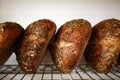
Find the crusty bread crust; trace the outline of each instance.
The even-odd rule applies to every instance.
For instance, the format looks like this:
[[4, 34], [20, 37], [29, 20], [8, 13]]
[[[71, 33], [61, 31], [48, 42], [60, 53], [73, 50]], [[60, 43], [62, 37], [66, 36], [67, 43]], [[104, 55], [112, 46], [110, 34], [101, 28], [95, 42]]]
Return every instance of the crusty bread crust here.
[[3, 23], [0, 23], [0, 66], [1, 66], [6, 62], [13, 52], [17, 44], [16, 42], [17, 42], [19, 37], [23, 31], [23, 28], [18, 24], [14, 22], [7, 22]]
[[91, 26], [89, 22], [85, 20], [81, 19], [77, 19], [75, 20], [69, 21], [62, 25], [55, 36], [53, 41], [52, 42], [50, 46], [50, 50], [53, 61], [58, 69], [62, 72], [65, 73], [70, 73], [74, 67], [77, 63], [80, 57], [81, 57], [88, 42], [89, 36], [90, 38], [91, 30]]
[[116, 19], [109, 19], [102, 21], [93, 27], [91, 37], [89, 42], [85, 51], [85, 56], [86, 60], [91, 67], [98, 72], [102, 73], [106, 73], [111, 71], [115, 65], [117, 60], [120, 49], [120, 21]]
[[56, 27], [55, 23], [47, 19], [41, 19], [43, 20], [39, 20], [34, 22], [29, 25], [25, 31], [24, 36], [23, 34], [23, 38], [18, 49], [16, 53], [18, 62], [22, 70], [26, 73], [32, 73], [36, 71], [37, 69], [37, 68], [41, 62], [42, 59], [44, 55], [49, 42], [51, 39], [54, 33], [55, 33]]

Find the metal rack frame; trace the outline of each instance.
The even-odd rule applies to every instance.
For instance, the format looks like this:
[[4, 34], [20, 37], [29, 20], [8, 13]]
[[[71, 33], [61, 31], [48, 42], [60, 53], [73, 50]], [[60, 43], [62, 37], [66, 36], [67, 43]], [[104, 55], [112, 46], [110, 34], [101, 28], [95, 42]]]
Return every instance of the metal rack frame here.
[[117, 65], [113, 70], [113, 71], [106, 74], [98, 73], [96, 72], [92, 69], [86, 64], [78, 64], [70, 74], [65, 74], [61, 73], [57, 70], [53, 64], [41, 64], [36, 72], [32, 74], [26, 74], [19, 69], [21, 68], [17, 65], [4, 65], [0, 67], [0, 80], [77, 80], [92, 79], [98, 79], [102, 80], [107, 79], [113, 80], [114, 79], [120, 80], [120, 65]]

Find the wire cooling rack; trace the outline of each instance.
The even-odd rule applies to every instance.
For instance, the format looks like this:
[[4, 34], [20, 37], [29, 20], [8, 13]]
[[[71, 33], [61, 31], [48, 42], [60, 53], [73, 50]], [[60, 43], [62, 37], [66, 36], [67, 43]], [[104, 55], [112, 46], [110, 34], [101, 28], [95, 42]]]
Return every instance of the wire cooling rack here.
[[93, 79], [97, 79], [98, 80], [98, 79], [102, 80], [106, 79], [109, 80], [107, 79], [111, 80], [113, 79], [116, 80], [120, 80], [120, 65], [118, 65], [113, 69], [114, 70], [106, 74], [98, 73], [96, 72], [92, 69], [86, 64], [78, 64], [76, 68], [74, 68], [74, 70], [69, 74], [65, 74], [61, 73], [57, 70], [53, 64], [41, 64], [36, 72], [32, 74], [26, 74], [21, 71], [19, 66], [17, 65], [5, 65], [0, 67], [0, 80], [78, 80], [91, 79], [89, 80]]

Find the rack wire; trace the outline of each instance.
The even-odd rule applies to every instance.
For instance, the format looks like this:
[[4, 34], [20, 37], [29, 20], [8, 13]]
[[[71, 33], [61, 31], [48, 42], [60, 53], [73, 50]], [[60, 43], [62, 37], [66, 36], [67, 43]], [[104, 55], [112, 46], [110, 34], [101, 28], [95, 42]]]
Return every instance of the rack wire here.
[[32, 74], [26, 74], [19, 69], [21, 68], [17, 65], [4, 65], [0, 67], [0, 80], [78, 80], [91, 79], [95, 79], [99, 80], [98, 79], [102, 80], [106, 79], [109, 80], [107, 79], [112, 80], [120, 80], [120, 65], [118, 65], [113, 69], [114, 70], [106, 74], [98, 73], [96, 72], [92, 69], [86, 64], [78, 64], [76, 68], [74, 68], [74, 70], [69, 74], [64, 74], [59, 72], [53, 64], [41, 64], [36, 72]]

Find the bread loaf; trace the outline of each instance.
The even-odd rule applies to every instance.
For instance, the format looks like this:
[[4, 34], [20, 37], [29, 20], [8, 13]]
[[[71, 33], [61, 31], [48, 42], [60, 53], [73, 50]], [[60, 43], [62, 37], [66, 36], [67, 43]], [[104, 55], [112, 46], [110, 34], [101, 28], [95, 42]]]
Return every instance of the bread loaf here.
[[77, 20], [72, 20], [67, 22], [61, 26], [54, 38], [52, 42], [51, 43], [50, 47], [49, 47], [53, 61], [58, 69], [62, 72], [65, 73], [70, 73], [79, 60], [79, 59], [82, 55], [87, 44], [91, 33], [91, 26], [89, 22], [85, 20], [81, 19], [75, 19]]
[[106, 19], [108, 20], [104, 20], [100, 22], [92, 28], [92, 32], [91, 37], [85, 51], [85, 58], [88, 64], [96, 71], [102, 73], [106, 73], [111, 71], [115, 65], [116, 64], [120, 49], [120, 44], [119, 46], [120, 42], [120, 21], [116, 19]]
[[39, 20], [32, 23], [28, 26], [24, 33], [23, 38], [20, 44], [20, 45], [16, 51], [17, 60], [22, 70], [26, 73], [32, 73], [36, 71], [37, 69], [37, 68], [41, 62], [42, 59], [44, 55], [49, 42], [51, 39], [56, 29], [56, 27], [55, 23], [47, 19], [41, 19], [43, 20]]
[[0, 23], [0, 66], [1, 66], [6, 62], [13, 52], [17, 44], [18, 39], [21, 34], [22, 33], [24, 29], [18, 24], [14, 22], [6, 22], [4, 23]]

